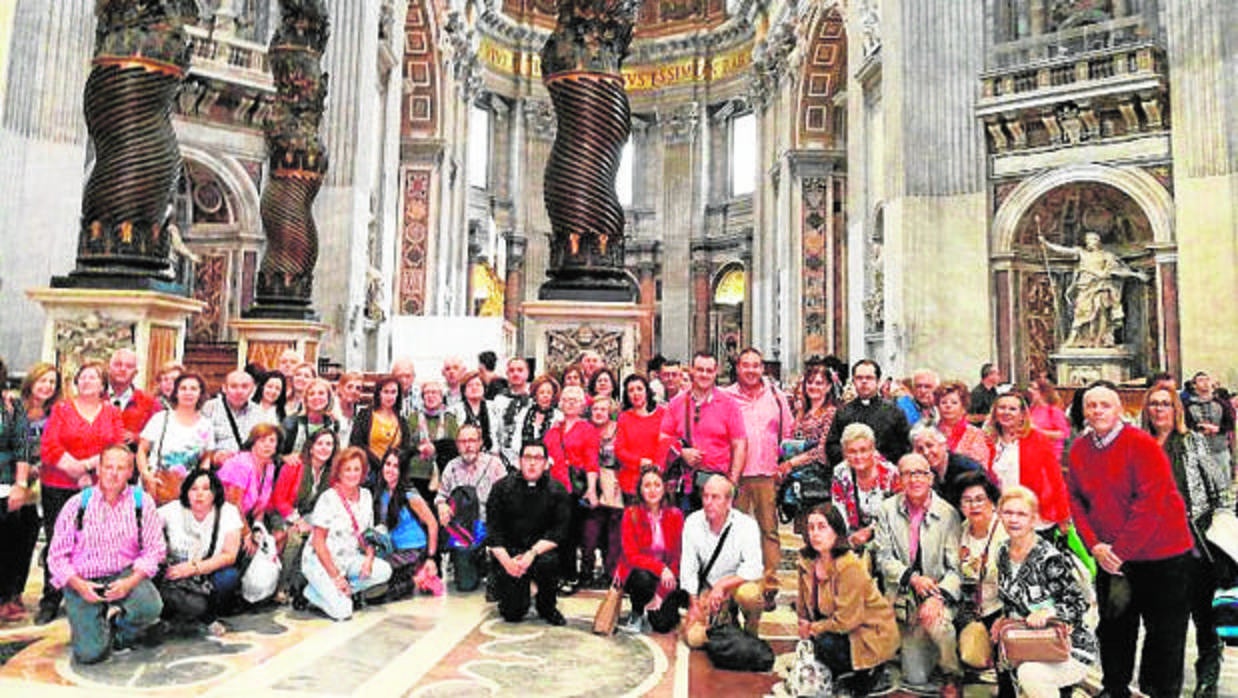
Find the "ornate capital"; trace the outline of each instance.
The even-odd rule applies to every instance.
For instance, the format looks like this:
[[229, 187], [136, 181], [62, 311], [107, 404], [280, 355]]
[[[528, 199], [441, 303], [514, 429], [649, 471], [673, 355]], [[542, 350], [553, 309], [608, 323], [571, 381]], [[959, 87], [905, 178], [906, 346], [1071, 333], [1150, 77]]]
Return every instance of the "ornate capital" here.
[[764, 40], [758, 43], [753, 50], [753, 81], [749, 89], [750, 98], [757, 109], [764, 110], [777, 90], [782, 80], [789, 72], [789, 57], [800, 42], [797, 37], [797, 22], [794, 15], [788, 14], [771, 27]]
[[552, 104], [546, 101], [538, 100], [529, 100], [524, 102], [524, 115], [529, 134], [536, 139], [547, 141], [554, 141], [557, 129], [557, 119]]
[[695, 102], [689, 102], [672, 110], [662, 118], [662, 134], [665, 141], [669, 144], [675, 144], [690, 143], [695, 139], [698, 129], [699, 104]]
[[639, 0], [557, 0], [558, 15], [557, 26], [540, 53], [543, 76], [549, 76], [565, 72], [584, 71], [613, 74], [618, 72], [628, 53]]
[[863, 49], [863, 56], [867, 58], [875, 54], [880, 50], [882, 41], [881, 36], [881, 29], [879, 0], [861, 0], [858, 16], [860, 20]]

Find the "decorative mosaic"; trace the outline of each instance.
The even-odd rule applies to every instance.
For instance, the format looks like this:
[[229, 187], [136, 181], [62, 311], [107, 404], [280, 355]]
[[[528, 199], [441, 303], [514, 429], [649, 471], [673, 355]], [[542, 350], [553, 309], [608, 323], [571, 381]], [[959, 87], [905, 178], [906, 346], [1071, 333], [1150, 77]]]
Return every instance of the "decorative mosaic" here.
[[838, 91], [846, 88], [847, 42], [843, 20], [836, 6], [828, 11], [814, 28], [805, 53], [803, 79], [800, 86], [801, 96], [799, 140], [801, 147], [810, 143], [815, 144], [833, 145], [836, 138], [833, 115], [836, 108], [834, 98]]
[[1063, 279], [1056, 279], [1052, 282], [1044, 272], [1023, 275], [1021, 306], [1023, 330], [1026, 343], [1025, 359], [1020, 376], [1028, 376], [1037, 371], [1052, 371], [1052, 365], [1048, 357], [1057, 345], [1055, 330], [1056, 320], [1054, 283], [1060, 284]]
[[410, 169], [405, 172], [403, 185], [404, 199], [404, 222], [401, 238], [397, 309], [401, 315], [422, 315], [425, 308], [427, 247], [429, 237], [431, 172], [423, 169]]
[[409, 3], [405, 28], [405, 47], [403, 71], [404, 79], [404, 97], [402, 127], [402, 135], [407, 136], [434, 134], [437, 129], [437, 106], [436, 101], [438, 74], [437, 67], [438, 61], [433, 31], [427, 13], [427, 2]]
[[538, 370], [546, 371], [558, 374], [570, 364], [578, 361], [583, 352], [590, 350], [598, 352], [608, 366], [622, 366], [626, 364], [623, 344], [624, 332], [621, 328], [582, 324], [578, 326], [563, 328], [547, 328], [545, 332], [546, 350], [546, 365]]
[[829, 181], [824, 178], [809, 178], [803, 181], [802, 270], [803, 334], [802, 354], [806, 356], [822, 356], [827, 354], [828, 321], [826, 284], [827, 272], [827, 258], [830, 210], [828, 193]]

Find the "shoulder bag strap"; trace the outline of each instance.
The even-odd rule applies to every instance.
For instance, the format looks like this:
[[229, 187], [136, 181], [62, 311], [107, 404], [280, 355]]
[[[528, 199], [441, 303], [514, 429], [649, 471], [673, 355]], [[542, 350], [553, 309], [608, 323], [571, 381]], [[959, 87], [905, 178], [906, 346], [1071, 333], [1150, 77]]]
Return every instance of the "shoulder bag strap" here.
[[220, 397], [220, 401], [227, 417], [233, 435], [239, 448], [244, 442], [239, 432], [239, 428], [230, 408], [227, 403], [226, 397], [221, 394]]
[[692, 447], [692, 430], [691, 407], [694, 402], [694, 398], [689, 390], [685, 396], [684, 409], [684, 423], [685, 435], [684, 439], [686, 447]]
[[728, 524], [722, 532], [716, 545], [707, 563], [698, 573], [698, 594], [700, 589], [705, 587], [707, 578], [721, 551], [731, 530], [732, 524]]
[[156, 450], [156, 459], [158, 463], [158, 469], [163, 470], [162, 453], [162, 449], [169, 422], [173, 415], [173, 410], [164, 410], [164, 418]]

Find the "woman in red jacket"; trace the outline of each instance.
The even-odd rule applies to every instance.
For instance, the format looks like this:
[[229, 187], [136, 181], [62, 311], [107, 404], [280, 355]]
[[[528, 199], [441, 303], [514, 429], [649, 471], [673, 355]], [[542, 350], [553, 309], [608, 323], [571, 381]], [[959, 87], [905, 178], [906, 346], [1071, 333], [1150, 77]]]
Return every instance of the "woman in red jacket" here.
[[645, 377], [638, 374], [630, 374], [623, 381], [623, 410], [619, 415], [615, 437], [615, 457], [619, 464], [618, 481], [627, 505], [638, 503], [637, 483], [642, 467], [652, 465], [662, 468], [666, 458], [667, 444], [661, 437], [661, 425], [664, 407], [658, 405]]
[[542, 436], [550, 462], [549, 474], [567, 489], [574, 502], [572, 516], [567, 539], [559, 546], [561, 570], [561, 592], [568, 595], [575, 593], [581, 580], [592, 577], [595, 560], [582, 559], [578, 568], [576, 559], [583, 536], [583, 528], [589, 513], [598, 506], [599, 438], [596, 428], [582, 416], [586, 401], [584, 390], [577, 386], [564, 387], [560, 397], [559, 408], [565, 419], [556, 423]]
[[[54, 404], [44, 430], [40, 450], [41, 462], [40, 475], [45, 534], [50, 542], [59, 512], [66, 502], [82, 488], [93, 483], [102, 452], [107, 446], [124, 443], [124, 427], [119, 410], [106, 399], [107, 371], [102, 361], [90, 360], [83, 362], [74, 375], [75, 395]], [[56, 617], [63, 593], [51, 585], [47, 574], [36, 624], [46, 624]], [[46, 547], [42, 555], [46, 558]]]
[[627, 632], [638, 633], [647, 628], [659, 633], [670, 632], [679, 624], [679, 608], [687, 604], [688, 596], [678, 585], [681, 551], [681, 542], [684, 519], [681, 510], [668, 504], [662, 474], [656, 466], [646, 466], [641, 469], [639, 483], [640, 503], [626, 508], [622, 522], [622, 555], [616, 572], [630, 597], [632, 610], [628, 620], [621, 628]]
[[1003, 491], [1013, 485], [1021, 485], [1030, 489], [1036, 494], [1040, 503], [1037, 530], [1044, 530], [1055, 524], [1062, 532], [1067, 532], [1070, 516], [1069, 499], [1059, 460], [1055, 455], [1052, 443], [1041, 431], [1033, 428], [1026, 399], [1019, 392], [1009, 392], [998, 397], [994, 403], [985, 429], [990, 451], [990, 475]]

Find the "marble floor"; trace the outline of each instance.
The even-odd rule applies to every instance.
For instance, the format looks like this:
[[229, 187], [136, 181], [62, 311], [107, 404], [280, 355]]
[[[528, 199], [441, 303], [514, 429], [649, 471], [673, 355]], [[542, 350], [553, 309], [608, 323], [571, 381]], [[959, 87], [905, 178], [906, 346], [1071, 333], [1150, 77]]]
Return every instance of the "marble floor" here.
[[[502, 622], [480, 592], [411, 599], [393, 604], [367, 607], [346, 622], [336, 623], [313, 613], [280, 608], [225, 619], [229, 630], [224, 636], [168, 640], [157, 647], [135, 649], [88, 668], [72, 663], [67, 653], [68, 626], [62, 618], [46, 626], [0, 625], [0, 696], [245, 696], [256, 692], [273, 697], [410, 696], [417, 698], [487, 696], [653, 696], [657, 697], [781, 695], [777, 669], [788, 663], [794, 643], [795, 617], [789, 603], [794, 598], [788, 574], [777, 612], [765, 615], [760, 632], [781, 655], [774, 674], [747, 674], [714, 670], [702, 652], [691, 652], [672, 635], [598, 636], [590, 632], [592, 616], [603, 594], [585, 591], [561, 600], [560, 607], [570, 622], [564, 628], [551, 627], [532, 616], [519, 625]], [[1238, 698], [1238, 647], [1228, 649], [1222, 695]], [[993, 686], [973, 685], [964, 690], [970, 698], [994, 696]], [[41, 576], [34, 569], [25, 602], [33, 606]], [[1192, 687], [1193, 646], [1189, 649], [1187, 686]]]

